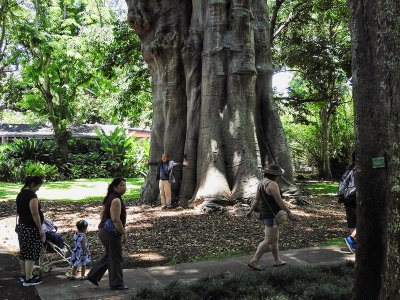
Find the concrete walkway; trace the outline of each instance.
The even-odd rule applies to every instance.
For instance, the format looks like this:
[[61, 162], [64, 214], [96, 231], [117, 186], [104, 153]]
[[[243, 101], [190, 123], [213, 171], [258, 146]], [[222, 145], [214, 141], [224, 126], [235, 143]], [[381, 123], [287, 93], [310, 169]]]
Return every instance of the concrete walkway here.
[[[128, 269], [124, 270], [124, 280], [126, 284], [130, 289], [122, 291], [113, 291], [109, 289], [107, 274], [100, 283], [99, 288], [87, 281], [73, 280], [75, 281], [68, 280], [65, 276], [65, 270], [57, 269], [43, 275], [43, 284], [35, 286], [39, 295], [42, 300], [87, 299], [129, 299], [129, 295], [139, 289], [149, 286], [159, 287], [164, 286], [173, 281], [180, 281], [187, 282], [192, 281], [206, 275], [215, 275], [228, 272], [230, 273], [255, 272], [247, 266], [250, 256], [245, 256], [226, 259], [193, 263], [188, 263], [169, 266], [145, 268], [146, 269]], [[333, 264], [355, 260], [355, 255], [350, 253], [345, 246], [331, 246], [327, 247], [318, 247], [281, 251], [281, 259], [289, 264], [280, 268], [286, 268], [291, 265], [293, 266], [325, 264]], [[266, 253], [260, 263], [268, 268], [272, 268], [273, 261], [271, 253]]]

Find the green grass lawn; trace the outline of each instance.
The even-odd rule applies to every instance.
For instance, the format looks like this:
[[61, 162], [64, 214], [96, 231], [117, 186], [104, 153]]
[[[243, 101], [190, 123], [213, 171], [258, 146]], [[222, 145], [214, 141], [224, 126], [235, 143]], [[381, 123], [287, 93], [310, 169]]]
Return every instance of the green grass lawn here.
[[[37, 193], [38, 197], [42, 201], [58, 200], [59, 201], [75, 201], [79, 200], [84, 201], [94, 201], [103, 199], [106, 194], [108, 185], [112, 182], [112, 178], [97, 178], [95, 179], [80, 179], [64, 181], [50, 182], [45, 182]], [[0, 200], [15, 200], [16, 196], [21, 188], [22, 184], [0, 182]], [[139, 198], [140, 194], [140, 186], [144, 183], [144, 178], [127, 178], [127, 191], [123, 198], [128, 199]]]
[[315, 181], [317, 182], [297, 183], [301, 186], [300, 187], [308, 191], [310, 194], [315, 195], [326, 195], [335, 196], [337, 193], [338, 187], [338, 183], [336, 182], [327, 182], [329, 181], [323, 182], [319, 182]]

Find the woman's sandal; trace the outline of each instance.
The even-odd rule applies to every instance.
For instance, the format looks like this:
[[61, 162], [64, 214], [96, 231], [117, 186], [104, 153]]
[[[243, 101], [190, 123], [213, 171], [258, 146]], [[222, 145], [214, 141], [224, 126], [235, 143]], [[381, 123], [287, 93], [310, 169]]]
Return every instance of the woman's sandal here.
[[278, 263], [274, 263], [273, 266], [274, 267], [280, 267], [286, 265], [287, 263], [283, 261], [282, 261]]
[[254, 266], [250, 264], [248, 264], [248, 267], [252, 268], [254, 270], [259, 271], [263, 271], [265, 269], [262, 265]]

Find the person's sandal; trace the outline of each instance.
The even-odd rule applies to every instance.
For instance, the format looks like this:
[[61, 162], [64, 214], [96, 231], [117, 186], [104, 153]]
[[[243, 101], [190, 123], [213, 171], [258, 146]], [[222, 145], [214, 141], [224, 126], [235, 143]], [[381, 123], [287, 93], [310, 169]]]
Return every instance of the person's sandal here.
[[261, 265], [255, 266], [254, 266], [250, 264], [248, 264], [248, 268], [249, 267], [256, 271], [262, 271], [266, 269]]
[[273, 266], [274, 267], [280, 267], [286, 265], [287, 263], [283, 261], [282, 261], [278, 263], [274, 263]]

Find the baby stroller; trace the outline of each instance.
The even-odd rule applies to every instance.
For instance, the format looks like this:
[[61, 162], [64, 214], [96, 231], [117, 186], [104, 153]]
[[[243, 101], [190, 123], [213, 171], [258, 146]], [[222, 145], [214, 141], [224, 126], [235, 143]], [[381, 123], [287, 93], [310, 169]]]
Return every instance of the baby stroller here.
[[[43, 230], [46, 235], [46, 240], [43, 244], [41, 252], [38, 263], [34, 270], [34, 274], [39, 276], [44, 272], [46, 273], [51, 271], [54, 265], [59, 264], [66, 264], [68, 267], [70, 263], [71, 247], [65, 243], [61, 235], [57, 232], [57, 228], [52, 221], [45, 219], [42, 225]], [[67, 268], [66, 275], [71, 271]]]

